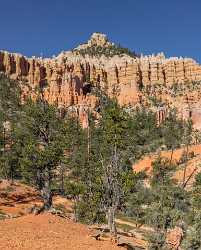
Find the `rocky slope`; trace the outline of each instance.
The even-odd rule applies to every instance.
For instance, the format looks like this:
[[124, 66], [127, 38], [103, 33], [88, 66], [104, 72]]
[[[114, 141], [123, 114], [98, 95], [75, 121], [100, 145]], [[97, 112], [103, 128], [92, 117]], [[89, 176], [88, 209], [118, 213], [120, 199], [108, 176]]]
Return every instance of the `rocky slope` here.
[[[90, 92], [90, 84], [103, 88], [110, 96], [116, 95], [121, 105], [135, 105], [142, 102], [147, 104], [147, 98], [146, 94], [159, 97], [160, 101], [164, 103], [177, 106], [184, 117], [191, 116], [198, 125], [201, 120], [200, 102], [199, 102], [201, 93], [199, 84], [192, 92], [186, 89], [178, 96], [172, 96], [171, 90], [175, 86], [184, 86], [201, 81], [201, 66], [192, 59], [188, 58], [165, 58], [163, 53], [156, 55], [136, 57], [122, 51], [107, 39], [106, 35], [98, 33], [94, 33], [88, 42], [79, 46], [75, 49], [71, 51], [63, 52], [56, 57], [50, 58], [28, 58], [19, 54], [15, 54], [4, 51], [0, 51], [0, 72], [4, 72], [12, 78], [25, 81], [29, 83], [30, 88], [24, 87], [24, 98], [28, 95], [34, 96], [35, 87], [49, 85], [45, 89], [45, 97], [50, 103], [54, 103], [61, 108], [72, 108], [79, 115], [85, 127], [87, 124], [87, 108], [93, 108], [98, 105], [98, 101], [96, 97], [87, 93]], [[166, 111], [162, 104], [156, 107], [159, 119], [163, 119]], [[160, 91], [154, 86], [161, 86]], [[146, 92], [142, 91], [142, 87]]]
[[[186, 188], [188, 189], [192, 188], [193, 182], [194, 184], [195, 177], [201, 170], [199, 166], [200, 166], [201, 154], [201, 144], [196, 144], [198, 145], [194, 145], [190, 146], [189, 151], [193, 156], [194, 157], [189, 157], [188, 161], [185, 163], [181, 162], [182, 155], [185, 151], [185, 147], [174, 150], [172, 161], [175, 163], [176, 167], [173, 177], [178, 183], [178, 184], [182, 185], [183, 182], [186, 182]], [[147, 155], [143, 158], [133, 165], [133, 169], [135, 172], [139, 172], [144, 171], [146, 172], [148, 176], [152, 175], [152, 171], [153, 167], [152, 164], [156, 159], [159, 155], [164, 158], [169, 159], [171, 158], [171, 151], [163, 151], [153, 154]], [[186, 163], [186, 172], [184, 166]]]

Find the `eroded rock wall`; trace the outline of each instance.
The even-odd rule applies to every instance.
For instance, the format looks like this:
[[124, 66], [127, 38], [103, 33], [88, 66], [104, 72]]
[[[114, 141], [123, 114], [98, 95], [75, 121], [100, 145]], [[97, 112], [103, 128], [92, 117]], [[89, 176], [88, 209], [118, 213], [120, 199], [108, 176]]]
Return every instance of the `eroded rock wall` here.
[[[34, 96], [34, 91], [37, 86], [49, 86], [45, 88], [44, 96], [49, 103], [58, 105], [58, 107], [67, 108], [74, 105], [81, 117], [86, 116], [87, 111], [87, 107], [93, 109], [98, 105], [98, 101], [96, 97], [89, 95], [83, 91], [86, 82], [93, 82], [93, 84], [104, 89], [111, 96], [116, 95], [121, 105], [134, 105], [141, 102], [142, 94], [140, 90], [141, 86], [151, 86], [155, 84], [161, 84], [170, 86], [176, 83], [181, 84], [196, 81], [201, 81], [201, 66], [192, 59], [180, 58], [172, 58], [166, 59], [164, 55], [160, 54], [156, 56], [148, 56], [137, 58], [132, 58], [128, 56], [116, 56], [113, 58], [108, 58], [104, 57], [98, 58], [83, 57], [72, 52], [61, 53], [59, 56], [51, 59], [34, 58], [28, 58], [19, 54], [8, 53], [4, 51], [0, 51], [0, 70], [14, 79], [23, 80], [29, 83], [29, 88], [24, 88], [24, 99], [29, 95]], [[199, 97], [193, 96], [194, 102], [198, 101]]]

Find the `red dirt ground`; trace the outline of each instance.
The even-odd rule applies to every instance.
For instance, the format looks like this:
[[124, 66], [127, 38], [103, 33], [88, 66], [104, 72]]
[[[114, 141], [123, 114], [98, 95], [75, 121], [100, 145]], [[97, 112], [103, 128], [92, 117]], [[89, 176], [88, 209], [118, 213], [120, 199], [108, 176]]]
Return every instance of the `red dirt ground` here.
[[[41, 205], [41, 201], [39, 195], [35, 189], [17, 182], [12, 185], [6, 181], [2, 181], [0, 184], [0, 212], [12, 216], [16, 215], [21, 217], [16, 218], [0, 220], [0, 250], [97, 250], [120, 250], [124, 248], [117, 247], [114, 243], [109, 240], [105, 240], [97, 241], [90, 237], [92, 231], [85, 225], [76, 223], [69, 219], [65, 219], [48, 213], [39, 215], [27, 214], [29, 208], [35, 205]], [[72, 202], [62, 197], [56, 196], [53, 200], [54, 205], [63, 205], [67, 211], [72, 211]]]
[[[31, 187], [18, 183], [11, 185], [6, 181], [0, 182], [0, 212], [1, 212], [11, 215], [24, 215], [19, 218], [0, 220], [0, 250], [48, 250], [94, 250], [98, 249], [107, 250], [115, 250], [126, 249], [118, 247], [112, 242], [108, 240], [104, 240], [98, 241], [94, 240], [90, 237], [91, 231], [87, 226], [74, 222], [71, 220], [58, 217], [48, 213], [35, 216], [31, 214], [27, 215], [28, 208], [32, 207], [34, 205], [42, 205], [40, 197], [37, 191]], [[195, 157], [188, 161], [186, 175], [187, 179], [195, 168], [196, 172], [200, 171], [199, 165], [201, 161], [201, 145], [196, 145], [191, 147], [189, 151], [194, 151]], [[150, 176], [152, 168], [151, 164], [158, 155], [154, 155], [145, 157], [132, 167], [137, 172], [145, 170]], [[72, 208], [72, 202], [57, 195], [54, 199], [54, 205], [58, 205], [62, 204], [69, 212]], [[178, 162], [184, 149], [179, 149], [174, 152], [173, 158], [175, 162]], [[175, 173], [174, 177], [179, 181], [181, 181], [183, 177], [183, 169], [179, 168]], [[163, 151], [160, 155], [169, 158], [171, 153], [168, 151]], [[191, 184], [193, 181], [192, 177]]]
[[0, 221], [0, 249], [5, 250], [70, 250], [119, 250], [124, 249], [114, 245], [114, 243], [107, 241], [99, 241], [93, 240], [90, 236], [90, 230], [86, 226], [52, 215], [48, 214], [36, 215], [38, 216], [31, 215], [23, 216], [15, 219], [5, 220]]
[[[14, 215], [25, 215], [27, 214], [27, 210], [35, 205], [40, 206], [42, 206], [42, 202], [39, 194], [38, 191], [33, 188], [18, 182], [16, 182], [12, 185], [7, 181], [2, 181], [0, 184], [0, 211], [2, 211], [7, 214]], [[60, 205], [62, 204], [65, 208], [67, 210], [70, 212], [72, 211], [72, 203], [71, 201], [61, 197], [62, 196], [54, 196], [53, 199], [53, 203], [56, 207], [56, 205]]]

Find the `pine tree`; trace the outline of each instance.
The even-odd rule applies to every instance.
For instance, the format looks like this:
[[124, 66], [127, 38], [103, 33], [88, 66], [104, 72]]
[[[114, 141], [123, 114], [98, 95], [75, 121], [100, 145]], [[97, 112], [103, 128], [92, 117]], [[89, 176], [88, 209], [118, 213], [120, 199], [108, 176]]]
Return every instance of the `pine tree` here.
[[130, 136], [129, 141], [131, 145], [131, 150], [135, 151], [131, 153], [137, 158], [133, 159], [136, 160], [143, 156], [144, 154], [148, 153], [153, 152], [161, 146], [163, 142], [162, 143], [161, 127], [158, 126], [156, 117], [154, 113], [148, 109], [142, 108], [138, 108], [133, 110], [130, 113]]
[[183, 139], [185, 147], [185, 150], [184, 157], [185, 158], [184, 165], [185, 163], [184, 168], [183, 181], [182, 185], [184, 189], [187, 184], [186, 177], [187, 164], [189, 157], [189, 149], [190, 145], [192, 142], [193, 129], [193, 125], [192, 120], [191, 121], [190, 119], [185, 122], [184, 123], [184, 130]]
[[102, 134], [102, 141], [100, 145], [99, 154], [99, 161], [100, 161], [103, 174], [102, 177], [102, 191], [103, 189], [102, 205], [106, 214], [109, 229], [112, 234], [116, 235], [116, 228], [115, 219], [117, 211], [121, 208], [125, 201], [126, 191], [128, 187], [126, 185], [131, 174], [131, 165], [128, 161], [127, 148], [130, 143], [127, 143], [129, 136], [129, 128], [128, 130], [129, 123], [128, 114], [117, 104], [116, 100], [111, 100], [107, 106], [103, 109], [101, 113], [102, 117], [99, 128]]
[[44, 205], [42, 209], [46, 210], [50, 209], [52, 205], [52, 187], [55, 176], [55, 172], [59, 165], [64, 154], [64, 150], [69, 150], [70, 140], [68, 123], [63, 121], [59, 116], [55, 107], [50, 105], [45, 101], [39, 98], [36, 102], [30, 101], [24, 106], [20, 122], [16, 129], [16, 133], [20, 142], [22, 149], [20, 160], [20, 165], [24, 179], [29, 183], [36, 186], [40, 190]]
[[94, 117], [89, 112], [89, 126], [87, 129], [83, 129], [79, 126], [77, 127], [75, 136], [74, 137], [74, 144], [72, 153], [69, 156], [69, 174], [66, 180], [66, 193], [71, 194], [71, 197], [73, 197], [74, 203], [75, 219], [88, 224], [99, 222], [104, 220], [103, 212], [102, 212], [100, 207], [101, 187], [101, 177], [102, 173], [98, 159], [99, 154], [100, 138], [100, 134], [98, 129], [94, 121]]
[[[175, 226], [185, 222], [187, 214], [189, 213], [189, 197], [187, 192], [174, 181], [172, 177], [175, 167], [168, 159], [164, 159], [160, 157], [153, 163], [153, 170], [151, 179], [150, 184], [151, 184], [150, 191], [151, 197], [151, 201], [146, 211], [146, 223], [154, 227], [155, 232], [149, 239], [150, 245], [150, 249], [163, 249], [165, 246], [165, 242], [164, 240], [168, 229], [174, 228]], [[159, 243], [162, 244], [161, 248], [153, 248], [151, 247]], [[158, 238], [158, 243], [156, 242]], [[163, 240], [163, 245], [162, 242], [162, 238]]]
[[201, 206], [200, 208], [201, 200], [201, 195], [200, 197], [201, 189], [201, 173], [198, 173], [195, 178], [195, 181], [191, 191], [189, 191], [191, 200], [190, 212], [188, 214], [188, 229], [187, 227], [185, 238], [182, 244], [183, 249], [187, 250], [188, 249], [197, 250], [201, 248], [201, 237], [200, 239], [201, 231]]
[[129, 115], [114, 100], [110, 100], [106, 97], [101, 96], [99, 110], [100, 116], [99, 121], [89, 113], [89, 126], [87, 129], [83, 130], [78, 129], [76, 136], [77, 138], [77, 142], [74, 146], [74, 151], [71, 156], [70, 163], [71, 168], [69, 176], [68, 187], [70, 187], [72, 195], [76, 198], [76, 219], [89, 223], [93, 223], [103, 221], [105, 216], [111, 233], [116, 234], [115, 216], [116, 216], [117, 211], [124, 205], [126, 196], [129, 191], [134, 179], [134, 175], [131, 168], [131, 163], [129, 160], [130, 154], [128, 153], [128, 149], [131, 143], [128, 141], [129, 135], [129, 131], [128, 127], [130, 126]]
[[1, 177], [5, 178], [12, 181], [16, 177], [18, 177], [19, 173], [17, 166], [18, 156], [17, 152], [13, 149], [15, 148], [14, 143], [15, 139], [14, 134], [14, 127], [18, 120], [21, 108], [21, 101], [20, 97], [21, 97], [20, 83], [16, 81], [10, 79], [3, 74], [0, 74], [0, 171]]
[[164, 121], [162, 130], [163, 134], [164, 142], [167, 147], [167, 148], [171, 150], [170, 164], [171, 164], [173, 156], [174, 150], [178, 147], [179, 147], [182, 142], [184, 131], [184, 125], [182, 120], [180, 119], [178, 119], [177, 115], [176, 110], [171, 110], [168, 116], [165, 121]]

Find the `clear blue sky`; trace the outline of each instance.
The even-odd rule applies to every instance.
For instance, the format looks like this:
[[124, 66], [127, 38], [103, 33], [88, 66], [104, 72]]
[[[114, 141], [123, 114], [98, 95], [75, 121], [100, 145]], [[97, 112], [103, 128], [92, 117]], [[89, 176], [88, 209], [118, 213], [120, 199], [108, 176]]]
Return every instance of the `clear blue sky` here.
[[148, 54], [164, 51], [167, 56], [186, 56], [194, 58], [201, 63], [201, 0], [97, 0], [1, 0], [0, 7], [0, 49], [8, 50], [14, 52], [19, 52], [28, 56], [35, 55], [40, 55], [41, 51], [44, 56], [50, 56], [54, 54], [58, 54], [61, 50], [67, 50], [73, 48], [78, 44], [87, 40], [91, 33], [97, 31], [106, 33], [110, 39], [139, 53]]

